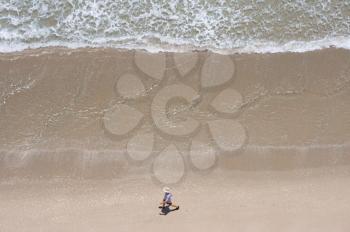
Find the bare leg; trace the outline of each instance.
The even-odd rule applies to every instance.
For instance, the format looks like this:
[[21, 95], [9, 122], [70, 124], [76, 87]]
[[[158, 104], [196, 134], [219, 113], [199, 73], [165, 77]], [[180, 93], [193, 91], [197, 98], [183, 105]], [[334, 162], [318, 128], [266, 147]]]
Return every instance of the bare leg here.
[[175, 209], [179, 209], [179, 206], [174, 204], [168, 205], [165, 201], [161, 201], [163, 202], [160, 202], [160, 204], [159, 208], [164, 208], [166, 204], [167, 205], [170, 207], [174, 208]]
[[175, 209], [179, 209], [179, 206], [174, 204], [171, 204], [171, 208], [172, 207]]
[[160, 206], [158, 207], [163, 208], [165, 207], [165, 202], [163, 201], [161, 203], [160, 201]]

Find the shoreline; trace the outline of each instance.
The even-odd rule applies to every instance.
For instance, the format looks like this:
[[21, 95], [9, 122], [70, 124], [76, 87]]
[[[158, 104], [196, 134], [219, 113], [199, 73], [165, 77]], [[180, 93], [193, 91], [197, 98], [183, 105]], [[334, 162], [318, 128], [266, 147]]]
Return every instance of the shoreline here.
[[269, 55], [292, 54], [305, 54], [318, 52], [337, 51], [342, 51], [346, 52], [350, 50], [350, 48], [344, 47], [337, 47], [333, 45], [330, 45], [325, 47], [321, 47], [313, 50], [299, 51], [285, 51], [267, 52], [269, 51], [263, 52], [227, 52], [228, 53], [212, 50], [207, 48], [197, 49], [196, 48], [189, 50], [171, 51], [166, 50], [152, 51], [146, 49], [148, 48], [132, 48], [104, 47], [95, 47], [91, 46], [81, 47], [72, 47], [74, 48], [63, 46], [53, 46], [33, 48], [26, 48], [22, 50], [16, 51], [4, 52], [0, 52], [0, 57], [5, 57], [19, 55], [38, 55], [53, 54], [62, 52], [66, 52], [68, 54], [66, 55], [85, 52], [87, 53], [100, 52], [121, 53], [128, 52], [126, 53], [135, 52], [142, 52], [151, 54], [164, 53], [169, 54], [173, 54], [180, 53], [178, 54], [187, 53], [212, 53], [227, 56], [247, 56], [254, 55], [258, 56]]
[[[1, 177], [6, 178], [13, 176], [69, 176], [117, 178], [127, 170], [140, 169], [147, 174], [155, 158], [170, 144], [174, 144], [180, 153], [180, 170], [194, 170], [199, 169], [191, 164], [191, 140], [198, 137], [200, 143], [214, 145], [217, 159], [210, 158], [196, 161], [200, 168], [207, 165], [228, 170], [287, 170], [344, 165], [350, 165], [349, 148], [350, 129], [349, 124], [350, 112], [346, 106], [350, 101], [350, 50], [332, 48], [304, 53], [244, 54], [225, 56], [209, 52], [175, 53], [149, 53], [141, 51], [106, 49], [88, 49], [74, 50], [57, 48], [51, 49], [30, 50], [19, 53], [0, 55], [0, 67], [3, 71], [2, 94], [0, 101], [1, 149], [0, 155]], [[198, 106], [180, 111], [184, 101], [172, 101], [175, 121], [178, 110], [181, 117], [191, 117], [199, 123], [201, 129], [182, 136], [171, 135], [155, 124], [154, 116], [159, 114], [151, 110], [155, 97], [173, 84], [184, 85], [177, 91], [180, 95], [187, 85], [191, 92], [200, 94]], [[113, 113], [113, 106], [123, 103], [142, 112], [143, 124], [137, 124], [133, 130], [121, 137], [115, 135], [115, 128], [106, 121], [109, 112]], [[129, 141], [139, 131], [152, 131], [158, 144], [144, 161], [137, 161], [125, 150]], [[226, 71], [212, 78], [220, 78], [230, 72], [228, 84], [209, 90], [201, 87], [204, 66], [208, 57], [215, 57], [222, 63], [228, 62], [233, 67], [223, 67]], [[219, 147], [208, 127], [208, 122], [221, 119], [232, 120], [240, 129], [236, 132], [227, 131], [226, 138], [237, 138], [235, 147], [222, 148], [233, 150], [227, 153]], [[136, 84], [143, 84], [146, 92], [141, 92], [142, 100], [129, 100], [120, 95], [133, 91], [137, 94], [138, 89], [132, 89], [134, 85], [118, 88], [118, 80], [127, 73], [132, 73]], [[232, 114], [217, 112], [223, 106], [217, 103], [216, 110], [212, 105], [215, 98], [228, 87], [234, 92], [226, 100], [241, 101]], [[173, 64], [176, 56], [185, 61], [179, 65]], [[146, 60], [136, 61], [136, 55], [146, 56]], [[156, 63], [146, 63], [154, 58]]]
[[[254, 47], [236, 48], [203, 47], [189, 44], [179, 44], [171, 45], [167, 43], [150, 45], [146, 44], [135, 46], [136, 45], [131, 46], [105, 45], [81, 44], [60, 44], [54, 43], [43, 46], [39, 44], [28, 46], [22, 46], [22, 48], [16, 49], [10, 49], [6, 51], [0, 51], [0, 55], [23, 53], [34, 53], [40, 51], [50, 51], [55, 52], [57, 50], [75, 50], [79, 51], [84, 50], [104, 50], [127, 51], [133, 51], [137, 50], [152, 53], [179, 53], [202, 52], [207, 52], [216, 53], [224, 55], [230, 55], [259, 54], [293, 53], [304, 53], [322, 50], [332, 49], [349, 50], [350, 48], [350, 38], [345, 38], [343, 35], [334, 39], [338, 42], [332, 42], [328, 39], [324, 39], [313, 41], [291, 41], [285, 44], [264, 43], [262, 42]], [[3, 46], [12, 47], [12, 44], [3, 45]]]
[[[148, 53], [134, 50], [96, 49], [69, 50], [57, 48], [36, 50], [0, 55], [0, 172], [0, 230], [9, 232], [26, 231], [143, 231], [209, 231], [259, 231], [263, 232], [292, 231], [324, 232], [349, 230], [350, 194], [350, 90], [350, 50], [332, 48], [304, 53], [240, 54], [225, 56], [209, 52], [175, 53]], [[159, 216], [158, 203], [162, 196], [161, 188], [170, 185], [180, 209], [165, 216]]]

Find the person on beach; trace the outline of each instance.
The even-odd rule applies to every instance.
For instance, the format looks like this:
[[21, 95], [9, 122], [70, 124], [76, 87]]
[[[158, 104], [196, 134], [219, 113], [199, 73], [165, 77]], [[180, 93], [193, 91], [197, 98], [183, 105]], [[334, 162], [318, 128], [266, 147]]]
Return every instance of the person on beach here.
[[169, 207], [175, 208], [172, 210], [178, 210], [180, 206], [173, 204], [172, 199], [173, 196], [171, 192], [170, 193], [170, 188], [168, 187], [164, 187], [163, 189], [164, 195], [163, 199], [160, 204], [160, 208], [162, 208], [162, 209], [166, 207], [171, 208]]

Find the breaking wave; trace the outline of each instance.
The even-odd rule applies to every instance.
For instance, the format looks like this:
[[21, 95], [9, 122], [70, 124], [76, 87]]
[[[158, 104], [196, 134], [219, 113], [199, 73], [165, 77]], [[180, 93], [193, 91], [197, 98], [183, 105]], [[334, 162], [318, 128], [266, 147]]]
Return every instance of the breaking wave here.
[[36, 48], [54, 46], [62, 46], [72, 48], [89, 47], [136, 48], [151, 51], [180, 51], [208, 49], [224, 53], [243, 52], [280, 52], [287, 51], [300, 52], [333, 46], [350, 49], [350, 1], [332, 1], [325, 0], [312, 2], [301, 0], [284, 0], [280, 1], [266, 0], [242, 1], [209, 1], [195, 0], [189, 1], [171, 0], [133, 1], [111, 0], [100, 1], [94, 0], [59, 0], [47, 0], [43, 1], [33, 0], [0, 0], [0, 52], [9, 52], [18, 51], [29, 48]]

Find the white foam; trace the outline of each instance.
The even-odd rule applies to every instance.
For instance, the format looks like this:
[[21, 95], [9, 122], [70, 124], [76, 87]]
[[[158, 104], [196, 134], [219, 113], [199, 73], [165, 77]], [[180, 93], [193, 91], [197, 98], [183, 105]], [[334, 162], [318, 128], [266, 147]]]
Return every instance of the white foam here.
[[47, 1], [32, 0], [28, 1], [4, 1], [0, 6], [0, 52], [8, 52], [21, 51], [25, 49], [56, 46], [72, 48], [95, 47], [105, 47], [135, 49], [144, 49], [151, 52], [168, 51], [176, 52], [208, 49], [220, 53], [240, 53], [303, 52], [332, 46], [349, 49], [350, 45], [350, 22], [348, 14], [350, 10], [350, 2], [342, 0], [322, 0], [309, 2], [302, 0], [294, 0], [274, 1], [274, 5], [269, 1], [252, 0], [248, 3], [244, 1], [204, 1], [200, 0], [184, 1], [175, 0], [139, 1], [109, 0], [100, 1], [92, 0], [76, 0]]
[[145, 50], [152, 53], [165, 52], [179, 52], [202, 51], [207, 50], [218, 53], [223, 54], [248, 53], [270, 53], [291, 52], [298, 53], [334, 47], [335, 48], [350, 49], [350, 37], [336, 37], [334, 38], [326, 38], [321, 40], [309, 41], [291, 41], [284, 44], [280, 44], [273, 42], [269, 42], [251, 41], [248, 45], [233, 48], [229, 47], [201, 46], [194, 44], [187, 43], [183, 41], [177, 41], [173, 39], [162, 39], [160, 43], [146, 42], [123, 43], [124, 38], [120, 41], [117, 39], [111, 43], [111, 39], [96, 39], [94, 43], [80, 42], [74, 42], [52, 41], [44, 43], [39, 42], [30, 44], [19, 42], [18, 43], [0, 42], [0, 53], [4, 53], [19, 52], [28, 49], [34, 49], [56, 47], [62, 47], [71, 49], [88, 48], [104, 48], [127, 49], [136, 49]]

